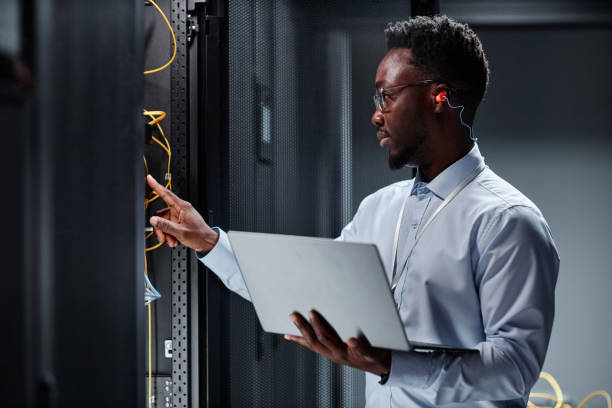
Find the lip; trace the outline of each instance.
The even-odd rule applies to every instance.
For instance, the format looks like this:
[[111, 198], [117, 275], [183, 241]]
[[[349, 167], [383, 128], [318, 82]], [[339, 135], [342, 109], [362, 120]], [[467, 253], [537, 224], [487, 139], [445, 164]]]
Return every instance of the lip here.
[[377, 137], [380, 147], [385, 148], [390, 148], [392, 140], [391, 141], [390, 135], [386, 132], [381, 130], [376, 133]]
[[383, 131], [378, 131], [376, 134], [379, 141], [383, 140], [382, 139], [390, 137], [387, 132]]

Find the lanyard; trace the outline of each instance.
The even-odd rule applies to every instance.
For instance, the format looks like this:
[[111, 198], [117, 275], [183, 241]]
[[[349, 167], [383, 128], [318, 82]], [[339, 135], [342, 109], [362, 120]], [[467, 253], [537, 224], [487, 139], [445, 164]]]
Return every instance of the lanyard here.
[[424, 232], [434, 219], [442, 210], [446, 206], [478, 175], [485, 169], [484, 161], [480, 163], [473, 172], [466, 177], [442, 202], [426, 222], [417, 235], [404, 260], [399, 274], [396, 274], [396, 266], [397, 250], [400, 230], [404, 212], [405, 206], [410, 195], [410, 193], [408, 193], [403, 201], [397, 223], [394, 238], [393, 249], [392, 272], [393, 270], [391, 290], [394, 291], [402, 275], [403, 271], [412, 252]]

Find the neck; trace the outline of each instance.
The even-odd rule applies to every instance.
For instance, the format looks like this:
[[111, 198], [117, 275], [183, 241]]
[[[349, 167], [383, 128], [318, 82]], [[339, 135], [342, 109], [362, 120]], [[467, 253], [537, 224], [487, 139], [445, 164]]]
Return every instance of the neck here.
[[467, 141], [469, 142], [451, 149], [445, 147], [445, 150], [432, 155], [432, 159], [419, 165], [419, 170], [422, 181], [429, 182], [451, 165], [466, 155], [471, 150], [474, 145], [473, 141]]

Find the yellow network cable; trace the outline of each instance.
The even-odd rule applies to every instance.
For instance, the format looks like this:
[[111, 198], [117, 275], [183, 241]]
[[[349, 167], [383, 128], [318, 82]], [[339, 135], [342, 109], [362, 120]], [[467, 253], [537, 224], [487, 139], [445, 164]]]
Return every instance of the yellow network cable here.
[[[554, 390], [555, 396], [547, 393], [531, 393], [529, 398], [539, 398], [546, 399], [555, 403], [554, 408], [571, 408], [570, 405], [563, 402], [563, 394], [560, 386], [553, 376], [546, 372], [541, 372], [540, 377], [548, 382]], [[588, 395], [576, 408], [582, 408], [587, 401], [596, 396], [599, 395], [606, 399], [608, 408], [612, 408], [612, 400], [607, 392], [600, 390], [599, 391], [595, 391]], [[545, 407], [536, 405], [529, 400], [526, 407], [531, 408], [543, 408]]]
[[151, 408], [152, 400], [152, 357], [151, 348], [152, 350], [151, 341], [151, 329], [152, 325], [151, 318], [151, 303], [148, 304], [148, 368], [149, 366], [148, 373], [148, 404]]
[[[148, 115], [152, 117], [152, 120], [147, 124], [149, 125], [153, 125], [158, 123], [166, 117], [166, 113], [163, 111], [150, 111], [144, 110], [143, 114]], [[153, 116], [158, 115], [157, 118]]]
[[[167, 176], [168, 180], [165, 186], [167, 189], [172, 190], [171, 160], [172, 156], [170, 144], [159, 122], [166, 117], [166, 113], [163, 111], [152, 111], [144, 110], [142, 115], [149, 116], [152, 120], [147, 124], [152, 125], [156, 125], [164, 141], [163, 144], [160, 140], [153, 136], [152, 138], [158, 145], [164, 149], [168, 156], [167, 171]], [[149, 199], [145, 199], [145, 209], [148, 208], [149, 204], [159, 198], [159, 194], [155, 193]], [[151, 247], [146, 247], [146, 252], [152, 251], [160, 247], [164, 243], [159, 243]], [[143, 156], [146, 174], [149, 174], [148, 163], [147, 165], [146, 157]], [[145, 236], [145, 241], [154, 234], [151, 232]]]
[[[151, 348], [152, 350], [151, 343], [151, 303], [147, 304], [148, 312], [148, 404], [149, 408], [151, 407], [152, 400], [151, 395], [152, 397], [152, 368], [151, 363], [152, 365]], [[144, 256], [145, 275], [148, 276], [148, 270], [146, 252]]]
[[[160, 123], [166, 116], [165, 111], [152, 111], [144, 110], [142, 114], [153, 119], [147, 124], [157, 126], [159, 132], [163, 139], [164, 143], [153, 136], [152, 138], [158, 145], [164, 149], [168, 156], [167, 173], [168, 180], [165, 187], [172, 190], [171, 163], [171, 149], [170, 144], [164, 133]], [[152, 350], [151, 329], [152, 325], [151, 310], [151, 304], [147, 304], [148, 314], [148, 399], [148, 407], [151, 408], [152, 404]], [[163, 243], [161, 242], [153, 246], [145, 248], [145, 275], [148, 275], [148, 270], [146, 253], [154, 250], [160, 247]], [[156, 192], [150, 199], [145, 199], [145, 210], [149, 205], [159, 197]], [[146, 174], [149, 174], [148, 164], [145, 156], [143, 156]], [[151, 232], [145, 235], [145, 241], [155, 233]]]
[[608, 408], [612, 408], [612, 400], [610, 396], [607, 392], [600, 390], [593, 392], [586, 397], [577, 407], [578, 408], [582, 408], [585, 403], [592, 398], [598, 395], [600, 395], [604, 398], [605, 398], [607, 402]]
[[146, 248], [146, 252], [149, 252], [154, 250], [158, 248], [162, 245], [163, 245], [163, 242], [159, 242], [159, 243], [151, 247]]
[[[153, 137], [153, 140], [163, 148], [168, 155], [168, 165], [167, 169], [168, 181], [165, 188], [172, 189], [170, 168], [171, 160], [171, 152], [170, 145], [164, 134], [159, 122], [165, 118], [166, 114], [162, 111], [145, 111], [145, 114], [153, 119], [148, 124], [157, 126], [166, 144], [165, 147], [157, 138]], [[144, 71], [144, 75], [156, 73], [163, 70], [172, 64], [175, 58], [177, 51], [177, 46], [176, 37], [171, 25], [164, 13], [154, 0], [148, 0], [157, 10], [161, 14], [171, 33], [173, 42], [173, 52], [172, 56], [168, 62], [159, 68]], [[148, 373], [148, 407], [151, 408], [152, 404], [152, 383], [151, 332], [151, 305], [149, 302], [148, 307], [148, 362], [149, 366]], [[147, 260], [146, 253], [160, 247], [161, 243], [145, 249], [145, 274], [148, 275]], [[158, 198], [157, 193], [150, 199], [145, 199], [145, 210], [151, 202]], [[143, 156], [144, 160], [145, 168], [147, 175], [149, 172], [146, 157]], [[145, 236], [145, 242], [153, 233], [153, 231]]]
[[[162, 137], [165, 143], [163, 143], [155, 137], [151, 137], [155, 142], [167, 152], [168, 158], [167, 172], [168, 180], [165, 187], [171, 190], [172, 188], [172, 180], [170, 168], [171, 168], [171, 150], [169, 142], [165, 135], [161, 126], [159, 122], [166, 116], [165, 112], [161, 111], [150, 111], [144, 110], [142, 115], [149, 116], [152, 120], [147, 124], [152, 125], [156, 125], [160, 134]], [[145, 200], [145, 208], [147, 208], [149, 204], [159, 198], [158, 194], [154, 193], [151, 198]], [[148, 168], [146, 164], [146, 158], [145, 160], [145, 166], [147, 169], [147, 175], [148, 173]]]
[[155, 73], [161, 71], [166, 68], [172, 63], [175, 58], [177, 51], [177, 44], [175, 34], [172, 27], [163, 11], [161, 9], [153, 0], [148, 0], [157, 10], [161, 14], [169, 29], [172, 36], [174, 47], [173, 54], [171, 58], [167, 63], [160, 67], [155, 69], [144, 71], [144, 75]]

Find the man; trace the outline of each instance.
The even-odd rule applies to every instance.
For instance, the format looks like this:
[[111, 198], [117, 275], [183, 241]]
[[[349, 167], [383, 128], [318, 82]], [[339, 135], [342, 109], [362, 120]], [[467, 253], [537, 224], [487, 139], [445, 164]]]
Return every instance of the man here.
[[[376, 72], [376, 110], [372, 117], [380, 146], [389, 150], [389, 167], [417, 166], [416, 178], [387, 186], [365, 198], [350, 224], [344, 228], [339, 239], [377, 243], [393, 290], [393, 295], [409, 338], [425, 342], [475, 348], [479, 353], [457, 354], [441, 352], [399, 352], [372, 347], [363, 340], [353, 338], [344, 343], [327, 330], [322, 317], [311, 311], [308, 321], [297, 313], [290, 316], [303, 336], [285, 337], [335, 361], [366, 371], [366, 403], [367, 407], [430, 407], [448, 403], [452, 407], [497, 407], [524, 406], [543, 364], [552, 327], [554, 311], [554, 292], [560, 260], [543, 216], [532, 202], [486, 167], [469, 128], [488, 85], [488, 64], [478, 36], [467, 26], [445, 17], [420, 17], [390, 25], [385, 31], [388, 49]], [[159, 240], [173, 247], [179, 242], [196, 250], [201, 260], [218, 275], [229, 288], [249, 298], [224, 231], [211, 229], [190, 205], [166, 191], [149, 176], [149, 185], [162, 196], [170, 208], [160, 217], [150, 218]]]

